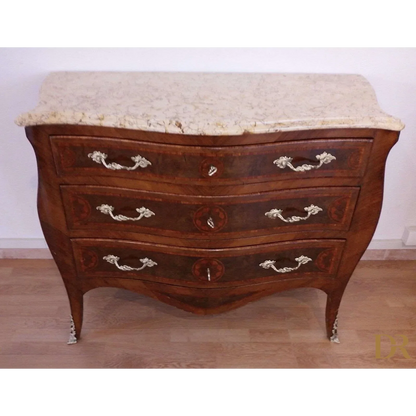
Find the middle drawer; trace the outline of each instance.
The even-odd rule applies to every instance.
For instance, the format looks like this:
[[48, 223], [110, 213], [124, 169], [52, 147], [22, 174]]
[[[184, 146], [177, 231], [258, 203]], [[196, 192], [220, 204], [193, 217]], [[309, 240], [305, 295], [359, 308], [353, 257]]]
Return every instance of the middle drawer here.
[[186, 238], [206, 238], [210, 235], [220, 238], [244, 237], [305, 230], [348, 230], [359, 193], [359, 187], [330, 187], [295, 189], [236, 196], [194, 196], [170, 194], [97, 186], [62, 185], [61, 189], [69, 230], [85, 229], [97, 231], [109, 226], [113, 230], [135, 232]]

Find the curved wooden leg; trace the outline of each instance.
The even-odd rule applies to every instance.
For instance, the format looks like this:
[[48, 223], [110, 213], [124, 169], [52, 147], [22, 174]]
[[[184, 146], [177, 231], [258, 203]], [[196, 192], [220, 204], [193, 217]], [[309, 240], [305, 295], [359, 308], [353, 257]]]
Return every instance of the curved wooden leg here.
[[69, 339], [68, 344], [75, 344], [80, 338], [81, 331], [82, 327], [83, 317], [83, 293], [76, 289], [68, 285], [66, 285], [70, 306], [71, 312], [71, 320], [70, 335]]
[[326, 327], [327, 335], [330, 341], [335, 343], [339, 343], [338, 332], [338, 312], [340, 304], [345, 288], [345, 286], [337, 289], [332, 292], [328, 293], [327, 297], [326, 312]]

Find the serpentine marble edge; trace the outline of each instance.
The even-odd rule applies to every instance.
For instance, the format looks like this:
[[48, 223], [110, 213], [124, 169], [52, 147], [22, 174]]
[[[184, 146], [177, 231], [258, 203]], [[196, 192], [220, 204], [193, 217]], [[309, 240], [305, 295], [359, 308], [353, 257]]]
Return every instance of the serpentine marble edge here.
[[48, 124], [68, 124], [116, 127], [158, 132], [197, 135], [238, 135], [246, 133], [266, 133], [284, 131], [353, 127], [360, 128], [378, 128], [398, 131], [404, 128], [402, 121], [385, 113], [380, 109], [374, 92], [368, 81], [361, 75], [325, 74], [222, 73], [148, 72], [56, 72], [48, 75], [41, 88], [39, 104], [34, 110], [19, 116], [15, 122], [21, 126]]

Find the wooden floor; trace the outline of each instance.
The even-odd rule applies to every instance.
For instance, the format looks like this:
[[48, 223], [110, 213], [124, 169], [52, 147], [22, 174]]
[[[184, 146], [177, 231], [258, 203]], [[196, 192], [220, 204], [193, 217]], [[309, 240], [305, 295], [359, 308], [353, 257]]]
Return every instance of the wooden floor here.
[[[214, 316], [196, 316], [134, 293], [112, 288], [99, 288], [86, 294], [83, 334], [82, 338], [76, 345], [66, 345], [69, 333], [69, 308], [65, 290], [53, 260], [0, 260], [0, 368], [416, 368], [416, 261], [361, 261], [353, 276], [341, 304], [339, 319], [340, 344], [332, 344], [325, 338], [324, 325], [325, 294], [315, 289], [304, 289], [276, 294], [233, 311]], [[391, 349], [392, 342], [403, 345], [403, 335], [409, 341], [403, 348]], [[378, 354], [380, 358], [376, 358], [376, 338], [379, 333], [380, 342]]]

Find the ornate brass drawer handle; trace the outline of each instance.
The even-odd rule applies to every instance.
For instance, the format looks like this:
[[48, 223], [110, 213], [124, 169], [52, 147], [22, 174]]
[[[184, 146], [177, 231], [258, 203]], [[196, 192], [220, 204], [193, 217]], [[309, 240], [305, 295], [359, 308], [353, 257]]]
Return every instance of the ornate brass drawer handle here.
[[113, 170], [127, 170], [131, 171], [137, 169], [138, 167], [145, 168], [151, 164], [151, 162], [139, 155], [131, 157], [131, 160], [136, 164], [132, 167], [124, 166], [114, 162], [107, 164], [106, 159], [108, 155], [99, 151], [95, 151], [88, 154], [88, 157], [92, 159], [95, 163], [102, 164], [108, 169]]
[[111, 264], [114, 264], [119, 270], [126, 271], [138, 271], [142, 270], [146, 267], [152, 267], [157, 265], [157, 263], [152, 260], [148, 258], [144, 258], [139, 260], [143, 263], [143, 266], [139, 268], [135, 268], [125, 265], [119, 265], [118, 262], [120, 258], [114, 255], [108, 255], [102, 258]]
[[336, 160], [336, 157], [324, 151], [321, 155], [316, 155], [316, 159], [319, 161], [319, 165], [312, 165], [304, 164], [295, 168], [291, 163], [293, 158], [285, 156], [282, 156], [274, 161], [273, 164], [277, 165], [281, 169], [288, 167], [294, 171], [299, 172], [303, 172], [308, 171], [314, 169], [318, 169], [324, 164], [329, 164], [332, 160]]
[[299, 264], [295, 267], [291, 268], [290, 267], [286, 267], [278, 269], [275, 266], [276, 261], [272, 260], [267, 260], [260, 264], [258, 265], [261, 267], [265, 269], [273, 269], [275, 272], [280, 273], [286, 273], [294, 271], [300, 268], [300, 266], [307, 263], [313, 259], [303, 255], [295, 259], [298, 263]]
[[156, 214], [145, 207], [137, 208], [136, 207], [136, 211], [140, 214], [138, 217], [128, 217], [120, 214], [118, 215], [113, 215], [114, 207], [106, 204], [105, 204], [100, 205], [95, 208], [104, 214], [109, 215], [116, 221], [138, 221], [142, 219], [143, 217], [148, 218]]
[[310, 205], [310, 206], [304, 208], [304, 210], [308, 213], [307, 216], [303, 217], [297, 216], [293, 216], [286, 218], [285, 218], [281, 215], [283, 211], [284, 210], [278, 209], [273, 209], [268, 212], [265, 213], [265, 217], [266, 216], [271, 219], [275, 219], [278, 218], [287, 223], [292, 223], [300, 221], [307, 220], [311, 215], [315, 215], [319, 213], [321, 211], [323, 211], [323, 209], [319, 207], [314, 205]]

